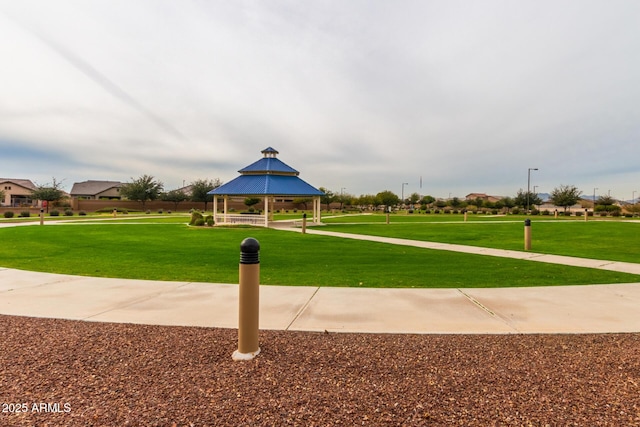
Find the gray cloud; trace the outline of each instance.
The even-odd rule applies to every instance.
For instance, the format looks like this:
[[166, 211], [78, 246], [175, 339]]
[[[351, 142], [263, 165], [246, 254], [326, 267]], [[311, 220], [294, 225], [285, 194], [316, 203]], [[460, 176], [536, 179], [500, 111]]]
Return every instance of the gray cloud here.
[[[640, 171], [636, 164], [640, 121], [639, 100], [640, 51], [640, 4], [634, 1], [513, 1], [383, 2], [261, 2], [235, 3], [212, 1], [44, 1], [0, 2], [0, 51], [14, 59], [0, 70], [0, 78], [13, 84], [0, 87], [0, 138], [23, 141], [34, 149], [50, 149], [57, 164], [76, 179], [125, 179], [148, 172], [170, 185], [204, 177], [235, 178], [237, 170], [259, 158], [261, 149], [271, 146], [311, 184], [362, 194], [388, 189], [400, 193], [401, 182], [410, 182], [409, 190], [446, 197], [450, 193], [459, 196], [476, 191], [509, 195], [526, 185], [528, 167], [539, 167], [533, 178], [542, 192], [561, 184], [574, 184], [588, 193], [595, 187], [610, 187], [622, 197], [639, 187]], [[10, 174], [24, 175], [1, 157], [0, 168]]]

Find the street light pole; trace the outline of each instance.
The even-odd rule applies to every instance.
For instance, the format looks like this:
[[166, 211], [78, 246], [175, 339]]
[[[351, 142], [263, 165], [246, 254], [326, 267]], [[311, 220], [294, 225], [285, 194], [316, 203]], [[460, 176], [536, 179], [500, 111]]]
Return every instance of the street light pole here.
[[539, 169], [537, 168], [528, 168], [528, 177], [527, 196], [527, 215], [529, 214], [529, 210], [530, 194], [530, 172], [533, 170], [537, 171]]
[[409, 184], [407, 183], [402, 183], [402, 194], [401, 199], [403, 206], [404, 204], [404, 186]]
[[596, 190], [598, 190], [598, 188], [594, 188], [593, 199], [593, 213], [595, 217], [596, 196]]

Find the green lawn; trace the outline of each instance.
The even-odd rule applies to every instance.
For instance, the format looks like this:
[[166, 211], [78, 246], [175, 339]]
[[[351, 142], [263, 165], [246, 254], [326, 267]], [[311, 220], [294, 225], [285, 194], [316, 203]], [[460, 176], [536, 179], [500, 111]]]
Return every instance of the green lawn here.
[[[161, 280], [238, 283], [239, 244], [245, 237], [254, 237], [261, 242], [261, 284], [372, 287], [497, 287], [639, 282], [640, 276], [635, 275], [493, 257], [407, 247], [259, 228], [191, 228], [184, 225], [186, 218], [143, 218], [139, 224], [124, 224], [116, 221], [48, 226], [0, 228], [0, 266], [5, 267], [80, 275]], [[436, 225], [413, 224], [413, 230], [379, 225], [395, 232], [420, 233]], [[477, 228], [490, 229], [501, 225], [481, 224]], [[570, 228], [581, 224], [566, 224]], [[344, 230], [344, 225], [334, 229]]]
[[[577, 220], [549, 221], [532, 218], [531, 227], [532, 245], [531, 250], [535, 252], [629, 262], [640, 262], [640, 223], [629, 221], [592, 221]], [[329, 225], [321, 230], [402, 238], [417, 240], [449, 243], [514, 250], [524, 250], [524, 220], [512, 222], [503, 221], [463, 222], [452, 223], [444, 222], [432, 222], [421, 224], [406, 222], [393, 222], [389, 224], [355, 224]]]

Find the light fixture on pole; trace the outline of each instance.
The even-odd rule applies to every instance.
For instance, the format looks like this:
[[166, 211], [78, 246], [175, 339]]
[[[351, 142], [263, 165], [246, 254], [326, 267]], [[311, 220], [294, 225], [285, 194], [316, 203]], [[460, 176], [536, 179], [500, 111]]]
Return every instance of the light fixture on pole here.
[[402, 183], [402, 200], [401, 200], [404, 205], [404, 186], [409, 184], [407, 183]]
[[529, 214], [530, 192], [530, 172], [533, 170], [537, 171], [539, 169], [537, 168], [528, 168], [528, 176], [527, 195], [527, 214]]
[[593, 197], [593, 212], [595, 216], [596, 197], [596, 190], [598, 190], [598, 188], [594, 188]]

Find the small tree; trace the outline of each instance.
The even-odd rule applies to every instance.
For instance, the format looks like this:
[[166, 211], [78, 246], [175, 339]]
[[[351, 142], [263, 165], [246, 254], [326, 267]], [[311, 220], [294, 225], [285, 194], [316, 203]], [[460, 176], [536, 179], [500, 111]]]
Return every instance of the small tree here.
[[325, 204], [328, 211], [330, 208], [330, 204], [336, 200], [336, 196], [333, 192], [322, 187], [318, 189], [325, 194], [321, 197], [321, 203]]
[[400, 198], [396, 194], [388, 190], [387, 190], [377, 193], [376, 198], [376, 205], [383, 205], [387, 208], [392, 206], [396, 206], [400, 202]]
[[244, 200], [244, 204], [249, 208], [251, 209], [252, 207], [253, 206], [260, 202], [262, 200], [259, 198], [245, 198]]
[[213, 180], [209, 180], [203, 179], [197, 180], [191, 183], [192, 190], [191, 191], [191, 201], [196, 202], [200, 202], [204, 203], [204, 209], [206, 212], [208, 203], [213, 200], [213, 196], [208, 194], [207, 193], [222, 185], [222, 181], [217, 178]]
[[430, 195], [426, 195], [425, 197], [424, 195], [420, 201], [421, 206], [422, 204], [422, 209], [426, 209], [425, 210], [430, 207], [430, 205], [434, 203], [435, 202], [435, 198], [434, 197]]
[[47, 184], [37, 186], [36, 190], [33, 190], [31, 194], [32, 199], [36, 200], [47, 201], [47, 212], [49, 212], [49, 202], [56, 202], [64, 197], [64, 192], [60, 188], [61, 183], [56, 181], [53, 177], [51, 185]]
[[569, 207], [575, 205], [580, 199], [580, 191], [575, 186], [571, 185], [561, 185], [558, 187], [554, 188], [550, 195], [550, 201], [556, 206], [563, 207], [565, 214]]
[[183, 202], [189, 199], [189, 197], [183, 190], [179, 189], [175, 189], [165, 193], [161, 194], [161, 200], [170, 202], [174, 203], [174, 210], [177, 210], [179, 203]]
[[154, 179], [154, 177], [150, 175], [144, 175], [136, 179], [132, 178], [132, 182], [123, 184], [120, 190], [120, 193], [129, 200], [134, 200], [140, 202], [144, 211], [146, 202], [158, 199], [163, 189], [163, 183]]
[[308, 197], [299, 197], [301, 198], [296, 198], [293, 200], [293, 204], [296, 205], [302, 205], [304, 210], [307, 210], [307, 204], [313, 201], [313, 199]]
[[543, 203], [541, 198], [539, 197], [537, 193], [529, 192], [520, 189], [517, 194], [513, 202], [515, 206], [518, 206], [526, 209], [528, 205], [529, 207], [539, 205]]

